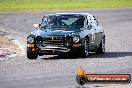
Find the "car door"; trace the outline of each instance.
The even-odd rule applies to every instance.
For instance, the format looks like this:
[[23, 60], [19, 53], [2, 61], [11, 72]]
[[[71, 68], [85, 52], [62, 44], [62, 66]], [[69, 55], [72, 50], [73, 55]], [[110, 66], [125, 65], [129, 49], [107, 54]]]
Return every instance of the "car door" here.
[[98, 23], [95, 17], [93, 16], [91, 16], [91, 20], [92, 20], [91, 24], [93, 29], [94, 29], [94, 33], [95, 45], [99, 45], [101, 41], [102, 30], [101, 32], [100, 28], [101, 29], [98, 25]]

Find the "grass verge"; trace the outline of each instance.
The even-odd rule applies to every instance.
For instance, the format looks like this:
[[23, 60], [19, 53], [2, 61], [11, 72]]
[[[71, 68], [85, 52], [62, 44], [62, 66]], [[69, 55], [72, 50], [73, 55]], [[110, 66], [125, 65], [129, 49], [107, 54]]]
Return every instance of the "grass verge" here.
[[108, 8], [123, 7], [132, 7], [132, 0], [0, 0], [0, 11], [26, 11], [41, 10], [59, 10], [74, 9], [93, 8]]

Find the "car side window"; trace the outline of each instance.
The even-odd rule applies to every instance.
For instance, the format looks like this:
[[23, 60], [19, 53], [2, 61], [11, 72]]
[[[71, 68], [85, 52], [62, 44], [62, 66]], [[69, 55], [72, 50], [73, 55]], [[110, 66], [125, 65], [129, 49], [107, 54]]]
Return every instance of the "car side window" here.
[[92, 16], [92, 20], [94, 24], [95, 23], [98, 27], [98, 23], [95, 17], [96, 16]]
[[98, 26], [98, 23], [95, 17], [91, 15], [87, 16], [89, 17], [90, 24], [89, 22], [90, 28], [94, 28]]
[[92, 25], [91, 27], [92, 21], [92, 20], [90, 16], [87, 16], [87, 25], [88, 29], [91, 29]]

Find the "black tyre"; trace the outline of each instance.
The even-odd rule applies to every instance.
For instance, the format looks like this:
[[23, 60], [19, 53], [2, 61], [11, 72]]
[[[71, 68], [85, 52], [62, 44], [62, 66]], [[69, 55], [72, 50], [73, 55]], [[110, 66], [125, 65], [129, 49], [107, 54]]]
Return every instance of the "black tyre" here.
[[104, 36], [101, 40], [101, 43], [99, 44], [99, 48], [98, 48], [96, 53], [99, 54], [104, 54], [105, 52], [105, 39]]
[[60, 53], [58, 56], [58, 58], [70, 58], [71, 56], [71, 54], [69, 53]]
[[84, 44], [81, 51], [82, 51], [81, 54], [82, 52], [82, 57], [88, 57], [89, 55], [89, 43], [88, 39], [85, 39], [84, 42]]
[[38, 55], [34, 53], [28, 53], [27, 51], [27, 58], [30, 59], [37, 59]]

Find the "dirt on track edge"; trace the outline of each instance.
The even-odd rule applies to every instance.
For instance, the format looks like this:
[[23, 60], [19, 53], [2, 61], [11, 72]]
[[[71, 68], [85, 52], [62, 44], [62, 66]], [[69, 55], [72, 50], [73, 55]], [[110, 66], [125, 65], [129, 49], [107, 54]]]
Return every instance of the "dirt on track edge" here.
[[20, 45], [19, 44], [16, 40], [12, 39], [10, 39], [6, 36], [9, 35], [5, 32], [0, 31], [0, 61], [2, 61], [15, 57], [20, 55], [22, 50], [21, 49]]

